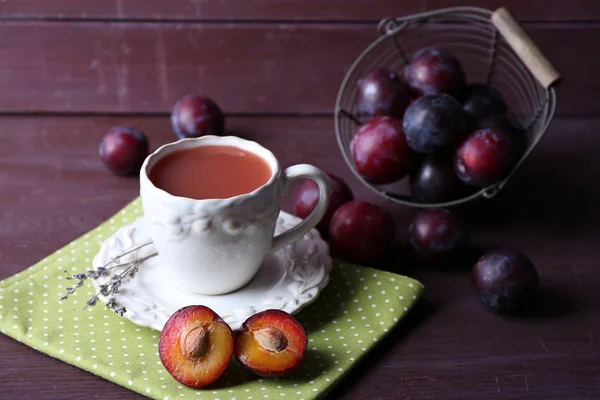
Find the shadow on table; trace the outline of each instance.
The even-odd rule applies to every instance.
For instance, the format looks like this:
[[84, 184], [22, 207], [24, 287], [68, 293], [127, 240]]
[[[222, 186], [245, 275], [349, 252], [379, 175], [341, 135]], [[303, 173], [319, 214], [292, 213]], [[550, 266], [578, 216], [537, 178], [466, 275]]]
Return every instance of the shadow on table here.
[[378, 363], [384, 355], [388, 354], [391, 348], [396, 345], [400, 345], [403, 339], [414, 331], [419, 326], [439, 311], [440, 306], [431, 302], [426, 299], [421, 299], [399, 324], [383, 339], [336, 385], [332, 391], [328, 393], [326, 399], [336, 399], [352, 391], [352, 388], [368, 370], [367, 366], [374, 365]]
[[285, 378], [286, 382], [297, 383], [302, 383], [314, 380], [324, 373], [322, 371], [328, 371], [333, 368], [334, 364], [330, 354], [322, 350], [316, 349], [318, 350], [309, 349], [305, 354], [305, 358], [299, 371]]
[[232, 359], [223, 375], [215, 382], [208, 387], [209, 389], [214, 390], [232, 388], [260, 379], [260, 377], [241, 366], [237, 360]]
[[507, 185], [494, 199], [477, 201], [461, 206], [456, 209], [472, 226], [493, 227], [528, 225], [533, 225], [540, 230], [564, 231], [574, 229], [578, 231], [596, 229], [596, 224], [600, 222], [600, 213], [596, 211], [600, 196], [600, 192], [594, 183], [600, 179], [600, 170], [595, 170], [583, 161], [577, 161], [575, 155], [547, 153], [533, 156], [520, 168]]
[[407, 276], [418, 279], [420, 270], [427, 269], [442, 274], [468, 274], [479, 258], [491, 249], [488, 247], [475, 244], [465, 248], [455, 257], [449, 260], [437, 260], [433, 262], [427, 262], [418, 259], [414, 252], [406, 242], [398, 242], [392, 254], [386, 259], [374, 264], [373, 267], [382, 270]]
[[577, 298], [556, 287], [548, 286], [542, 286], [535, 300], [529, 308], [517, 314], [512, 316], [512, 318], [521, 319], [528, 321], [533, 321], [543, 319], [548, 319], [559, 318], [581, 310], [584, 305], [579, 302]]
[[[333, 365], [332, 360], [326, 353], [321, 350], [311, 350], [306, 352], [305, 358], [299, 370], [289, 377], [284, 378], [286, 383], [301, 383], [308, 382], [315, 379], [322, 374], [322, 372], [330, 369]], [[265, 379], [242, 367], [237, 360], [233, 360], [221, 378], [211, 385], [210, 389], [214, 390], [231, 388], [240, 386], [261, 379]], [[278, 378], [267, 378], [277, 382]]]
[[[343, 317], [349, 303], [354, 296], [353, 292], [357, 291], [359, 287], [359, 282], [355, 280], [351, 281], [353, 285], [340, 287], [343, 283], [341, 272], [332, 270], [329, 283], [325, 289], [320, 293], [318, 298], [314, 302], [302, 309], [296, 317], [309, 335], [314, 332], [321, 330], [324, 326], [329, 324], [334, 320]], [[334, 261], [333, 269], [337, 268], [336, 262]]]

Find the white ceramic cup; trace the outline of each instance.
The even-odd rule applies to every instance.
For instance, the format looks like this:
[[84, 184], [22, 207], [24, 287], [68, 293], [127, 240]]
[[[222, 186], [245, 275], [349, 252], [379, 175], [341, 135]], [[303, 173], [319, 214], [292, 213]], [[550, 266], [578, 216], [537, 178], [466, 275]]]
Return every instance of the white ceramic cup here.
[[[255, 276], [267, 254], [301, 238], [317, 224], [326, 212], [331, 190], [331, 181], [322, 171], [313, 166], [304, 164], [292, 166], [282, 172], [278, 161], [270, 151], [254, 142], [235, 137], [204, 136], [199, 138], [185, 139], [162, 146], [145, 160], [140, 173], [140, 192], [145, 218], [149, 224], [149, 232], [163, 264], [172, 271], [172, 278], [181, 290], [206, 295], [222, 294], [237, 290], [249, 282]], [[225, 199], [210, 199], [198, 200], [172, 195], [154, 185], [148, 177], [153, 166], [165, 155], [181, 150], [200, 146], [232, 146], [254, 153], [269, 164], [272, 174], [267, 183], [252, 192]], [[280, 210], [280, 199], [287, 190], [291, 181], [298, 178], [308, 178], [314, 180], [319, 186], [320, 199], [314, 211], [303, 221], [293, 228], [274, 237], [275, 224]]]

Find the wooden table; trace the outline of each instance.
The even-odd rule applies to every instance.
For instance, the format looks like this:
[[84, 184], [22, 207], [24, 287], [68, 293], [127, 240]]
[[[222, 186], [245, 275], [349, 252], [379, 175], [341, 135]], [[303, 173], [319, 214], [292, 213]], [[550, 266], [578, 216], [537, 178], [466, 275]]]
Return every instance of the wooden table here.
[[[383, 204], [393, 215], [401, 239], [415, 210], [388, 204], [368, 193], [346, 168], [336, 144], [331, 113], [337, 90], [347, 68], [363, 48], [377, 37], [377, 19], [453, 5], [475, 4], [493, 9], [502, 3], [494, 0], [467, 1], [253, 0], [169, 0], [64, 0], [52, 1], [2, 0], [0, 8], [0, 280], [15, 274], [102, 222], [138, 194], [138, 180], [117, 178], [102, 166], [97, 155], [99, 138], [113, 125], [131, 125], [146, 132], [154, 148], [173, 139], [167, 115], [177, 99], [188, 92], [206, 93], [216, 99], [228, 113], [228, 127], [272, 149], [285, 165], [306, 161], [344, 177], [350, 183], [357, 197]], [[427, 286], [425, 298], [405, 322], [345, 379], [329, 397], [355, 399], [600, 399], [600, 171], [600, 78], [600, 57], [596, 51], [600, 36], [600, 1], [532, 1], [504, 1], [566, 78], [559, 90], [558, 114], [547, 136], [498, 199], [467, 213], [476, 245], [511, 247], [526, 252], [538, 267], [544, 287], [543, 305], [528, 318], [503, 318], [485, 312], [472, 294], [468, 274], [445, 274], [399, 264], [386, 268], [417, 277]], [[0, 334], [0, 399], [36, 399], [141, 398], [135, 393], [41, 354]]]

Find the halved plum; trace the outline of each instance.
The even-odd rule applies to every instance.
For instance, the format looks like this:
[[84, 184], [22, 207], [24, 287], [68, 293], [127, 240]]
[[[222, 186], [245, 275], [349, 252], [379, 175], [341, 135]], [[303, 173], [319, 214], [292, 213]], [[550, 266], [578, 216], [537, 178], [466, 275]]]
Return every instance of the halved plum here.
[[280, 310], [266, 310], [252, 316], [245, 321], [240, 330], [236, 333], [234, 347], [234, 354], [242, 366], [263, 377], [280, 377], [289, 375], [300, 366], [304, 358], [307, 346], [307, 335], [301, 324], [289, 314]]
[[179, 382], [184, 385], [195, 388], [201, 388], [214, 382], [224, 373], [231, 359], [233, 351], [233, 334], [230, 328], [214, 311], [207, 307], [199, 305], [195, 305], [182, 308], [174, 313], [164, 326], [159, 343], [159, 353], [161, 361], [169, 373]]

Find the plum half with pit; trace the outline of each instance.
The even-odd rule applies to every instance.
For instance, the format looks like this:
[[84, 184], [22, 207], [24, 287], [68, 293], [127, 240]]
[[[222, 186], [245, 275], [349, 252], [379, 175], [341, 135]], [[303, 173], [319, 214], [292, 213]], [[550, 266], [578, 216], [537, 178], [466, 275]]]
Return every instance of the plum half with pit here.
[[179, 309], [167, 320], [160, 337], [158, 349], [161, 361], [169, 373], [181, 384], [195, 388], [200, 388], [215, 382], [225, 371], [231, 359], [233, 352], [233, 334], [229, 326], [210, 308], [200, 305], [193, 305]]
[[424, 203], [436, 203], [454, 200], [467, 193], [465, 185], [459, 180], [454, 171], [453, 166], [453, 157], [452, 153], [448, 153], [433, 154], [426, 157], [417, 168], [410, 172], [410, 186], [412, 196], [417, 200]]
[[257, 313], [247, 319], [235, 336], [234, 349], [234, 354], [241, 365], [260, 376], [265, 377], [281, 377], [288, 376], [302, 364], [307, 347], [307, 335], [301, 324], [289, 313], [279, 310], [272, 309]]
[[507, 105], [501, 93], [491, 86], [479, 83], [468, 85], [467, 92], [467, 97], [463, 105], [465, 112], [470, 116], [473, 121], [477, 121], [488, 115], [495, 114], [503, 114], [507, 112]]
[[472, 283], [484, 307], [490, 311], [498, 313], [511, 313], [523, 311], [531, 304], [539, 288], [539, 275], [533, 263], [523, 254], [507, 250], [495, 250], [486, 254], [479, 259], [472, 271]]
[[386, 257], [393, 246], [395, 238], [395, 229], [393, 221], [389, 214], [379, 206], [364, 201], [354, 200], [341, 206], [333, 215], [329, 228], [330, 245], [333, 253], [347, 261], [362, 264], [372, 264]]
[[485, 128], [476, 131], [469, 135], [458, 148], [455, 157], [454, 166], [456, 174], [466, 185], [473, 186], [486, 187], [496, 182], [507, 174], [517, 162], [522, 150], [520, 145], [515, 138], [504, 130]]
[[358, 82], [357, 93], [359, 112], [365, 122], [376, 116], [385, 115], [389, 115], [398, 118], [402, 118], [407, 107], [410, 101], [410, 97], [401, 78], [395, 73], [383, 68], [378, 68], [361, 77]]
[[145, 135], [141, 132], [132, 128], [122, 127], [112, 127], [104, 136], [99, 146], [99, 155], [104, 164], [108, 168], [115, 174], [121, 176], [132, 176], [138, 174], [142, 165], [149, 153], [149, 144]]
[[409, 227], [408, 239], [410, 245], [421, 260], [431, 263], [433, 262], [443, 264], [457, 259], [461, 252], [466, 247], [469, 237], [468, 233], [462, 220], [452, 212], [446, 209], [440, 208], [433, 208], [423, 210], [413, 217]]
[[467, 117], [460, 103], [450, 95], [444, 94], [433, 94], [424, 96], [413, 102], [406, 111], [403, 120], [403, 127], [409, 147], [419, 153], [429, 154], [450, 148], [458, 144], [464, 137], [467, 131]]
[[374, 184], [385, 184], [397, 181], [404, 177], [416, 164], [418, 157], [408, 145], [401, 120], [388, 116], [381, 116], [373, 119], [361, 126], [351, 141], [350, 150], [358, 173], [368, 182]]
[[225, 118], [221, 109], [215, 101], [208, 97], [189, 94], [185, 96], [178, 101], [172, 110], [171, 117], [172, 127], [178, 139], [199, 137], [206, 135], [223, 135], [225, 128]]
[[[320, 234], [324, 237], [328, 236], [329, 223], [335, 211], [343, 204], [354, 199], [354, 196], [350, 188], [345, 181], [331, 173], [326, 173], [332, 182], [332, 191], [330, 197], [330, 201], [327, 210], [325, 214], [316, 227]], [[294, 211], [295, 215], [303, 219], [309, 216], [317, 205], [320, 198], [320, 193], [318, 185], [312, 180], [306, 180], [298, 187], [295, 193], [294, 204]]]
[[442, 48], [428, 47], [420, 50], [413, 55], [409, 63], [405, 68], [404, 74], [406, 82], [414, 97], [431, 94], [441, 93], [445, 93], [455, 97], [458, 101], [463, 101], [466, 93], [466, 77], [463, 67], [457, 57], [451, 52]]

